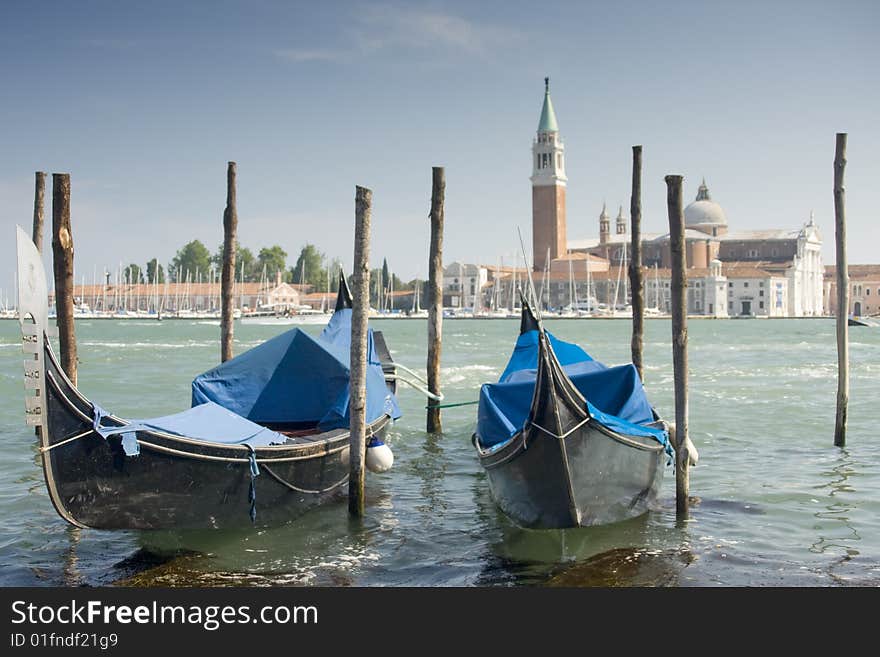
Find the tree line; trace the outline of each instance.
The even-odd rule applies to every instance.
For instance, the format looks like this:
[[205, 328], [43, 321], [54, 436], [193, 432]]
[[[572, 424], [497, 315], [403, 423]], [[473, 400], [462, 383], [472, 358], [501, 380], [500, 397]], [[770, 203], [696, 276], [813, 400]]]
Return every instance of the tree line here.
[[[314, 245], [310, 244], [303, 246], [295, 262], [288, 267], [286, 251], [279, 245], [260, 248], [255, 257], [253, 250], [236, 243], [236, 281], [259, 282], [265, 277], [270, 284], [274, 283], [279, 271], [283, 282], [311, 285], [314, 291], [336, 290], [338, 277], [342, 264], [340, 258], [329, 258]], [[134, 262], [123, 270], [123, 283], [163, 284], [167, 282], [206, 282], [219, 279], [222, 262], [222, 243], [213, 255], [200, 240], [193, 240], [179, 249], [172, 260], [164, 267], [155, 258], [147, 262], [144, 268]], [[412, 290], [417, 281], [404, 282], [390, 270], [386, 259], [381, 269], [372, 270], [373, 287], [380, 283], [384, 290], [392, 289], [396, 291]]]

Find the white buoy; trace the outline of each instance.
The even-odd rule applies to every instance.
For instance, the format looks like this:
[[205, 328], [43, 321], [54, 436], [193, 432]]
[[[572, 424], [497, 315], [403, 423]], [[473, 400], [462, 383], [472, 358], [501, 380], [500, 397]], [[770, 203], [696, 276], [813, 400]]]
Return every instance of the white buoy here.
[[394, 460], [394, 455], [390, 448], [378, 438], [373, 438], [367, 447], [365, 461], [366, 466], [372, 473], [380, 473], [388, 471], [392, 467]]

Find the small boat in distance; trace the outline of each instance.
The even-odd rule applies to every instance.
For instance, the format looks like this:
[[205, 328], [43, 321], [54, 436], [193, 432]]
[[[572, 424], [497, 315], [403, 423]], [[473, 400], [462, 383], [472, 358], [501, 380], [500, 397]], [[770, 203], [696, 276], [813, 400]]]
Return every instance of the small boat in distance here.
[[874, 319], [858, 316], [854, 316], [852, 315], [848, 317], [848, 326], [872, 327], [876, 327], [880, 326], [880, 323]]
[[[75, 526], [105, 529], [217, 529], [285, 524], [315, 506], [341, 494], [349, 473], [349, 372], [351, 296], [341, 277], [336, 312], [322, 334], [316, 338], [298, 328], [286, 331], [195, 378], [191, 389], [192, 408], [173, 415], [143, 420], [125, 420], [108, 413], [84, 396], [63, 372], [48, 340], [47, 285], [41, 257], [26, 232], [17, 228], [22, 341], [25, 352], [26, 423], [39, 427], [39, 449], [50, 499], [60, 516]], [[394, 366], [381, 335], [369, 329], [366, 391], [367, 435], [379, 437], [400, 414], [395, 397]]]
[[516, 346], [498, 383], [483, 385], [480, 392], [477, 429], [472, 439], [496, 503], [517, 525], [528, 528], [563, 528], [606, 524], [641, 515], [654, 505], [671, 450], [668, 424], [661, 420], [648, 401], [641, 381], [633, 364], [610, 368], [595, 360], [576, 344], [563, 342], [545, 330], [523, 298], [520, 334]]

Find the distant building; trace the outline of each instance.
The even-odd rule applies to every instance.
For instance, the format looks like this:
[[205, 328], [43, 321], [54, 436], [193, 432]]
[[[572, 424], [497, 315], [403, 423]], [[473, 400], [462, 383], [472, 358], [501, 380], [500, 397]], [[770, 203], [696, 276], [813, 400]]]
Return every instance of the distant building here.
[[[880, 314], [880, 265], [849, 265], [848, 270], [850, 282], [849, 307], [848, 314], [858, 316], [867, 316]], [[825, 266], [824, 287], [825, 308], [830, 315], [837, 315], [837, 289], [836, 266]]]
[[[730, 232], [725, 211], [712, 197], [704, 179], [694, 201], [685, 208], [685, 253], [693, 305], [690, 312], [719, 316], [818, 316], [823, 314], [823, 268], [821, 256], [822, 240], [813, 216], [798, 229], [768, 229]], [[533, 258], [536, 275], [549, 271], [551, 290], [559, 286], [570, 288], [568, 270], [581, 282], [588, 254], [591, 271], [595, 274], [597, 298], [607, 303], [614, 303], [607, 295], [608, 282], [613, 281], [619, 305], [627, 305], [626, 283], [616, 283], [627, 275], [622, 264], [630, 260], [631, 237], [628, 232], [629, 222], [621, 206], [613, 223], [604, 204], [598, 220], [598, 238], [567, 240], [565, 198], [567, 182], [564, 165], [564, 149], [549, 91], [549, 80], [545, 78], [545, 95], [536, 138], [532, 145], [533, 235]], [[649, 270], [657, 266], [659, 275], [671, 266], [669, 234], [642, 234], [642, 262]], [[723, 303], [714, 291], [722, 277], [728, 283]], [[718, 274], [717, 260], [723, 270]]]
[[[184, 311], [203, 312], [220, 311], [220, 285], [216, 283], [175, 283], [170, 282], [160, 284], [74, 285], [74, 299], [78, 306], [87, 306], [91, 311], [113, 313], [125, 311], [155, 312], [158, 307], [162, 313], [170, 314]], [[278, 278], [273, 283], [235, 282], [233, 286], [233, 308], [247, 311], [272, 309], [282, 313], [300, 306], [302, 297], [311, 286], [285, 283]], [[54, 304], [54, 291], [48, 295], [50, 307]]]
[[443, 302], [444, 307], [457, 307], [466, 308], [475, 306], [475, 298], [482, 295], [482, 291], [488, 281], [488, 269], [479, 265], [461, 263], [456, 261], [444, 268], [442, 284]]
[[[692, 315], [701, 315], [721, 318], [735, 316], [758, 317], [787, 317], [789, 287], [785, 275], [776, 274], [738, 263], [726, 264], [715, 258], [707, 268], [688, 268], [687, 312]], [[617, 267], [605, 271], [593, 273], [589, 278], [582, 270], [576, 273], [552, 272], [547, 276], [546, 290], [542, 297], [543, 303], [553, 311], [574, 306], [582, 309], [624, 309], [629, 302], [630, 293], [628, 275], [626, 271]], [[645, 266], [643, 270], [645, 308], [663, 313], [670, 313], [671, 269]], [[535, 286], [544, 290], [544, 280], [538, 279]]]
[[543, 271], [547, 263], [547, 255], [551, 261], [566, 253], [568, 249], [566, 235], [566, 190], [567, 178], [565, 174], [564, 146], [560, 136], [556, 118], [549, 92], [549, 78], [545, 78], [545, 96], [536, 136], [532, 146], [532, 171], [533, 251], [533, 266], [536, 271]]

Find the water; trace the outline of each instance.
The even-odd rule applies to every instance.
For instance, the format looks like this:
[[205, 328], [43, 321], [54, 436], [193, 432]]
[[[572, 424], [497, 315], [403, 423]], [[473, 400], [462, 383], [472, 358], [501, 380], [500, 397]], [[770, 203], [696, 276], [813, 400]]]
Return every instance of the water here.
[[[668, 467], [659, 509], [637, 519], [612, 526], [561, 531], [519, 530], [496, 510], [469, 440], [475, 423], [475, 405], [444, 410], [445, 436], [434, 437], [424, 434], [424, 399], [408, 388], [399, 394], [404, 416], [392, 429], [388, 441], [397, 457], [390, 473], [368, 476], [367, 518], [362, 525], [350, 524], [344, 500], [316, 510], [280, 529], [239, 532], [115, 532], [73, 529], [56, 515], [45, 490], [32, 430], [24, 426], [20, 343], [16, 322], [0, 322], [0, 439], [5, 449], [0, 465], [0, 584], [275, 585], [876, 585], [880, 584], [880, 442], [874, 429], [880, 419], [880, 329], [851, 329], [851, 392], [847, 449], [832, 447], [836, 385], [836, 350], [832, 320], [691, 321], [690, 328], [691, 391], [690, 433], [702, 459], [691, 472], [691, 493], [700, 498], [687, 522], [675, 522], [673, 471]], [[216, 363], [219, 353], [217, 324], [181, 321], [141, 322], [131, 320], [78, 322], [81, 390], [106, 408], [123, 417], [156, 416], [186, 408], [191, 378]], [[516, 321], [453, 320], [444, 322], [443, 379], [448, 402], [475, 400], [480, 383], [498, 378], [517, 333]], [[613, 365], [629, 360], [629, 321], [550, 321], [547, 327], [561, 337], [581, 343], [597, 358]], [[665, 418], [673, 414], [670, 326], [666, 319], [648, 321], [644, 346], [649, 397]], [[374, 321], [384, 332], [395, 359], [413, 368], [424, 368], [427, 341], [424, 321]], [[237, 350], [254, 346], [285, 327], [236, 326]]]

